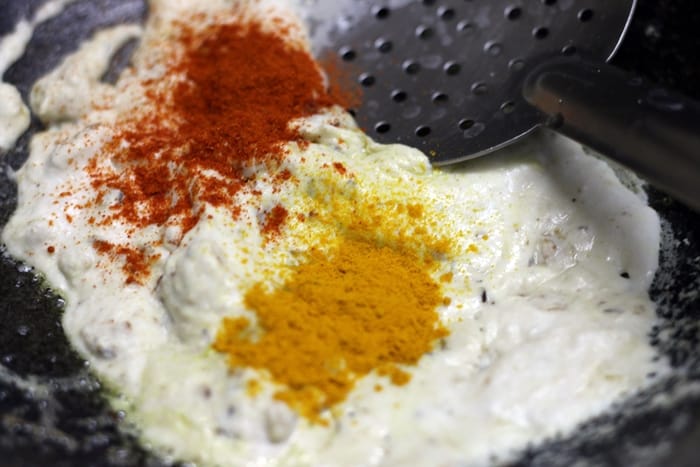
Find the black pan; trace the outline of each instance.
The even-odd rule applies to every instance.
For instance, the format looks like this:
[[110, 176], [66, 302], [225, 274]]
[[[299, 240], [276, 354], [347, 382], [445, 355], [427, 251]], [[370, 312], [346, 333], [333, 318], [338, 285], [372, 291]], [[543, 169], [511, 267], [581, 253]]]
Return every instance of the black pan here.
[[[43, 287], [31, 270], [0, 254], [0, 458], [0, 466], [154, 466], [167, 465], [139, 446], [134, 437], [123, 434], [124, 415], [111, 410], [103, 397], [98, 383], [85, 363], [69, 346], [60, 326], [61, 299]], [[651, 289], [662, 322], [649, 334], [660, 355], [667, 357], [675, 368], [674, 374], [604, 415], [583, 424], [572, 436], [554, 438], [540, 445], [527, 448], [513, 465], [532, 466], [604, 465], [659, 465], [700, 466], [700, 388], [700, 356], [700, 216], [654, 189], [649, 192], [652, 205], [663, 217], [664, 239], [660, 270]], [[632, 25], [614, 64], [700, 100], [700, 34], [696, 31], [700, 20], [700, 8], [695, 0], [641, 0]], [[126, 22], [142, 21], [147, 12], [142, 0], [76, 0], [62, 15], [39, 26], [25, 56], [6, 72], [5, 80], [18, 86], [25, 97], [32, 82], [52, 68], [83, 39], [101, 27]], [[35, 120], [30, 131], [0, 163], [0, 226], [5, 224], [16, 204], [16, 191], [4, 168], [17, 169], [26, 158], [29, 135], [41, 128]], [[44, 0], [0, 0], [0, 36], [12, 30], [16, 22], [40, 6]], [[126, 46], [117, 56], [106, 79], [112, 79], [129, 58], [130, 48]], [[665, 394], [679, 394], [663, 409], [650, 402]]]

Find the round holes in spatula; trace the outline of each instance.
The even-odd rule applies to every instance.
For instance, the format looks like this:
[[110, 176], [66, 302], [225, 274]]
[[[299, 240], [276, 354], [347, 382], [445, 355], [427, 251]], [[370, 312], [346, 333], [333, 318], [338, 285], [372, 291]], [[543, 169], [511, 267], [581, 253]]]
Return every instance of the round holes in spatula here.
[[375, 77], [372, 75], [368, 73], [362, 73], [359, 77], [359, 81], [362, 86], [366, 87], [370, 87], [374, 85], [376, 81]]
[[433, 103], [437, 105], [439, 105], [447, 103], [449, 99], [449, 97], [446, 93], [440, 92], [436, 92], [432, 94], [431, 98]]
[[424, 138], [431, 134], [431, 130], [432, 131], [430, 127], [425, 125], [421, 125], [416, 128], [415, 133], [417, 137]]
[[484, 95], [488, 92], [488, 86], [486, 83], [482, 82], [475, 82], [471, 87], [471, 92], [475, 95], [479, 96]]
[[519, 58], [515, 58], [515, 59], [510, 60], [508, 65], [510, 70], [516, 71], [520, 71], [521, 70], [525, 67], [525, 61]]
[[341, 47], [339, 51], [339, 54], [342, 60], [347, 62], [352, 61], [357, 57], [357, 54], [352, 48], [348, 47]]
[[378, 122], [375, 126], [375, 131], [380, 134], [384, 134], [388, 133], [391, 129], [391, 127], [390, 123], [383, 121], [382, 122]]
[[461, 20], [463, 21], [458, 22], [456, 28], [458, 33], [462, 35], [469, 35], [475, 32], [475, 28], [474, 24], [469, 21], [465, 20]]
[[[536, 64], [536, 58], [558, 55], [586, 55], [605, 52], [591, 49], [590, 27], [596, 26], [596, 33], [613, 36], [605, 30], [611, 19], [603, 13], [603, 0], [504, 0], [423, 0], [401, 1], [378, 0], [364, 3], [365, 20], [357, 23], [348, 20], [348, 34], [335, 50], [337, 59], [348, 71], [357, 88], [362, 89], [363, 105], [358, 110], [358, 123], [383, 143], [399, 141], [438, 151], [435, 162], [440, 163], [449, 155], [465, 151], [474, 154], [496, 141], [501, 135], [513, 137], [529, 129], [540, 115], [526, 104], [517, 90], [526, 75]], [[361, 21], [355, 14], [351, 19]]]
[[549, 29], [545, 27], [537, 27], [533, 29], [532, 33], [535, 38], [541, 40], [547, 38], [549, 35]]
[[424, 40], [430, 39], [434, 34], [434, 31], [429, 27], [424, 25], [420, 25], [416, 28], [415, 33], [416, 35], [419, 39]]
[[404, 102], [407, 98], [408, 97], [406, 92], [401, 90], [393, 90], [391, 94], [391, 98], [394, 102], [401, 103], [399, 102]]
[[505, 114], [507, 115], [512, 113], [515, 109], [515, 102], [511, 101], [506, 101], [500, 106], [500, 110]]
[[390, 14], [390, 10], [388, 7], [382, 6], [374, 6], [372, 9], [372, 13], [377, 19], [382, 20], [388, 18]]
[[475, 123], [476, 122], [472, 119], [468, 118], [463, 118], [465, 119], [460, 120], [458, 124], [460, 130], [467, 130], [473, 127]]
[[569, 45], [565, 45], [562, 49], [562, 54], [567, 56], [571, 56], [576, 54], [577, 50], [576, 46], [575, 46], [571, 44], [567, 44]]
[[483, 132], [486, 127], [484, 123], [478, 121], [471, 118], [465, 118], [460, 120], [458, 125], [460, 130], [462, 131], [462, 136], [465, 138], [473, 138], [477, 136]]
[[488, 41], [484, 46], [484, 51], [489, 55], [493, 57], [499, 56], [502, 52], [503, 50], [503, 46], [500, 42]]
[[513, 6], [509, 6], [511, 7], [507, 7], [504, 13], [506, 18], [512, 21], [514, 21], [518, 19], [522, 16], [522, 9], [519, 7]]
[[382, 53], [387, 53], [391, 51], [393, 47], [393, 43], [389, 40], [384, 38], [379, 38], [375, 41], [374, 45], [376, 49]]
[[456, 13], [454, 9], [447, 7], [442, 6], [438, 8], [437, 13], [438, 17], [444, 21], [448, 21], [454, 18]]
[[449, 61], [444, 64], [443, 69], [447, 75], [453, 76], [458, 74], [461, 70], [461, 66], [457, 63], [452, 61]]
[[417, 74], [420, 70], [420, 68], [421, 68], [419, 63], [411, 60], [408, 60], [403, 63], [403, 69], [406, 74], [413, 75]]
[[592, 9], [583, 9], [579, 12], [577, 16], [580, 22], [588, 22], [593, 19], [594, 13]]

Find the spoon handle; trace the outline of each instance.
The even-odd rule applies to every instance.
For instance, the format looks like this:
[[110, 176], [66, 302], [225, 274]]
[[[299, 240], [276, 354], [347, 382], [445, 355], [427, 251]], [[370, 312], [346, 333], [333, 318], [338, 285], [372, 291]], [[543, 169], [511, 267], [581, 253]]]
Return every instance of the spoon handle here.
[[547, 115], [546, 125], [630, 168], [649, 181], [694, 209], [700, 211], [700, 104], [686, 97], [666, 90], [609, 65], [590, 63], [576, 57], [563, 57], [540, 64], [528, 75], [523, 88], [524, 99]]

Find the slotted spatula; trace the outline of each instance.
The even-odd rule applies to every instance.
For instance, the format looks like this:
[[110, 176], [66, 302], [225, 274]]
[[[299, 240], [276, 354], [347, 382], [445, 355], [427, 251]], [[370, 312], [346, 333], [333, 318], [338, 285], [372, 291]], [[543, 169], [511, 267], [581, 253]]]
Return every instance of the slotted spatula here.
[[423, 149], [437, 166], [482, 156], [514, 142], [540, 126], [548, 126], [633, 169], [643, 177], [693, 207], [700, 210], [700, 105], [605, 64], [617, 51], [635, 9], [636, 0], [347, 0], [330, 3], [318, 0], [305, 10], [316, 55], [333, 59], [345, 74], [351, 74], [363, 91], [362, 104], [353, 110], [361, 127], [382, 142], [399, 142]]

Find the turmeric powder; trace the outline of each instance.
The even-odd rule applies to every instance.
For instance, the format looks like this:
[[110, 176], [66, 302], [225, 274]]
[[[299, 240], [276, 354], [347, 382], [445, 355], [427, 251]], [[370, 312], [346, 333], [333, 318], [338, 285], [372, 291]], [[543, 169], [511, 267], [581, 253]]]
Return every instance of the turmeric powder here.
[[309, 260], [295, 269], [282, 288], [268, 292], [261, 283], [255, 286], [245, 295], [245, 305], [256, 313], [257, 324], [245, 318], [225, 318], [213, 345], [214, 349], [227, 354], [231, 368], [250, 367], [266, 371], [280, 387], [274, 396], [313, 422], [327, 424], [321, 413], [345, 399], [357, 380], [373, 371], [398, 385], [406, 384], [411, 377], [404, 366], [416, 364], [421, 357], [432, 349], [435, 341], [449, 333], [439, 322], [436, 308], [443, 300], [440, 287], [430, 276], [431, 265], [413, 254], [362, 240], [345, 239], [331, 252], [312, 251]]

